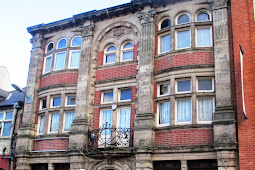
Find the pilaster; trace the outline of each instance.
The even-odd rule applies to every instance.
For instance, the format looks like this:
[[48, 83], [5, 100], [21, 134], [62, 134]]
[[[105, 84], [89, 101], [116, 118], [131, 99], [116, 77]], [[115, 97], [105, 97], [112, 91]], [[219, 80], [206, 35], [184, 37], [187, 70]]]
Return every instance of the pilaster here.
[[148, 153], [139, 153], [141, 154], [137, 153], [136, 156], [136, 170], [153, 170], [153, 162], [151, 156], [151, 154], [146, 151]]

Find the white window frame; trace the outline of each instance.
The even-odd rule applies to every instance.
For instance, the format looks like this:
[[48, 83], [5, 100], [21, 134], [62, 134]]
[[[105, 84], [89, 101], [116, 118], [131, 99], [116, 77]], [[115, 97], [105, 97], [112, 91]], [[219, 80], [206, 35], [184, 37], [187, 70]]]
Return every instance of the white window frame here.
[[[191, 48], [192, 44], [191, 29], [190, 27], [182, 29], [177, 29], [175, 32], [175, 46], [176, 50], [186, 49]], [[189, 47], [179, 48], [178, 47], [178, 32], [182, 32], [180, 31], [190, 31], [190, 46]]]
[[[193, 102], [191, 97], [186, 97], [188, 98], [177, 98], [175, 104], [175, 124], [177, 125], [181, 125], [192, 124], [193, 110], [192, 106], [192, 102]], [[191, 121], [182, 122], [178, 122], [178, 117], [177, 119], [178, 115], [178, 104], [177, 104], [179, 100], [186, 100], [189, 99], [191, 103]]]
[[[45, 130], [46, 118], [46, 114], [42, 114], [38, 115], [39, 119], [38, 117], [38, 123], [37, 134], [40, 135], [44, 134]], [[44, 128], [44, 132], [40, 133], [41, 117], [44, 116], [45, 116]]]
[[[61, 107], [61, 104], [62, 100], [61, 95], [53, 95], [55, 96], [51, 96], [50, 107], [53, 108]], [[53, 106], [53, 99], [56, 97], [60, 97], [61, 101], [60, 99], [60, 106]]]
[[[121, 107], [115, 110], [117, 110], [117, 117], [116, 124], [116, 128], [120, 128], [120, 110], [123, 109], [130, 109], [130, 122], [131, 120], [131, 106], [129, 107]], [[114, 110], [113, 113], [114, 115]], [[131, 127], [131, 126], [130, 125], [130, 127]]]
[[[134, 57], [134, 43], [129, 41], [124, 43], [123, 44], [121, 47], [121, 56], [120, 60], [121, 62], [132, 61]], [[133, 55], [132, 59], [124, 60], [123, 59], [123, 52], [128, 52], [129, 51], [133, 51]], [[124, 46], [128, 44], [129, 43], [133, 44], [133, 47], [131, 48], [124, 49]], [[116, 51], [117, 53], [117, 49], [116, 47]], [[117, 59], [117, 54], [116, 57]]]
[[[52, 65], [53, 55], [49, 55], [49, 56], [44, 57], [43, 71], [43, 75], [44, 74], [48, 73], [52, 71]], [[50, 71], [46, 72], [45, 70], [47, 57], [48, 58], [50, 58], [51, 56], [51, 67]]]
[[[129, 88], [122, 88], [118, 89], [118, 101], [120, 102], [131, 101], [132, 97], [132, 88], [131, 87]], [[121, 90], [127, 90], [130, 89], [131, 93], [131, 99], [125, 100], [121, 100]]]
[[66, 114], [68, 112], [74, 112], [75, 115], [75, 110], [70, 111], [68, 110], [67, 112], [67, 109], [64, 113], [63, 120], [63, 126], [62, 131], [63, 133], [67, 133], [70, 132], [71, 128], [70, 130], [65, 130], [65, 126]]
[[[176, 94], [191, 93], [192, 91], [192, 82], [191, 78], [188, 78], [184, 79], [179, 79], [175, 80], [176, 83], [175, 84]], [[186, 91], [178, 92], [178, 82], [181, 81], [187, 81], [185, 80], [190, 80], [190, 91]]]
[[[196, 112], [197, 116], [197, 124], [210, 124], [214, 121], [213, 120], [215, 109], [215, 97], [211, 96], [212, 97], [208, 96], [203, 96], [205, 97], [197, 97], [196, 102], [197, 114]], [[213, 117], [212, 116], [212, 121], [199, 121], [199, 109], [197, 108], [199, 108], [198, 104], [198, 100], [201, 99], [209, 99], [207, 98], [212, 98], [213, 100], [213, 106], [214, 106], [212, 115]]]
[[[14, 113], [13, 110], [3, 110], [5, 111], [0, 111], [0, 113], [3, 113], [3, 120], [0, 120], [1, 126], [2, 126], [0, 132], [0, 137], [3, 138], [10, 138], [12, 134], [12, 130], [13, 128], [11, 125], [10, 132], [10, 136], [3, 136], [4, 126], [5, 123], [7, 122], [11, 122], [13, 124]], [[6, 120], [6, 116], [7, 112], [12, 112], [12, 119]]]
[[[115, 44], [111, 44], [107, 46], [104, 51], [104, 57], [103, 64], [105, 65], [109, 64], [113, 64], [117, 62], [117, 56], [118, 58], [117, 54], [117, 50], [118, 50]], [[106, 55], [110, 55], [111, 54], [115, 54], [115, 62], [106, 63]], [[111, 47], [113, 46], [117, 49], [115, 51], [111, 52], [107, 52], [107, 50]]]
[[[215, 88], [214, 90], [214, 78], [212, 77], [197, 77], [196, 82], [196, 88], [197, 92], [214, 92]], [[212, 90], [199, 90], [198, 87], [198, 83], [199, 79], [211, 79], [212, 81]]]
[[[56, 48], [58, 49], [62, 49], [67, 48], [67, 39], [66, 38], [62, 38], [58, 40]], [[58, 48], [59, 42], [62, 40], [65, 39], [66, 43], [66, 46], [61, 48]]]
[[[47, 109], [47, 97], [43, 97], [39, 99], [41, 100], [40, 101], [39, 110], [42, 110]], [[46, 107], [44, 108], [42, 108], [43, 104], [43, 100], [46, 100]]]
[[[77, 37], [81, 37], [82, 39], [82, 36], [74, 36], [71, 40], [71, 47], [81, 47], [81, 45], [75, 46], [73, 46], [73, 40]], [[82, 43], [82, 42], [81, 41], [81, 43]]]
[[[212, 20], [211, 13], [209, 11], [205, 10], [201, 10], [197, 12], [195, 16], [195, 22], [208, 22]], [[199, 14], [201, 14], [202, 13], [207, 13], [209, 16], [209, 20], [207, 21], [197, 21], [197, 18]]]
[[[171, 124], [171, 102], [169, 101], [160, 101], [162, 102], [158, 102], [157, 105], [157, 127], [161, 127], [170, 126]], [[161, 124], [159, 123], [160, 117], [160, 105], [161, 103], [165, 103], [166, 102], [170, 103], [170, 112], [169, 113], [170, 117], [170, 121], [169, 119], [170, 123]]]
[[80, 52], [81, 55], [81, 50], [70, 50], [69, 55], [68, 62], [69, 60], [68, 64], [68, 68], [71, 69], [79, 69], [79, 67], [71, 67], [71, 62], [72, 52]]
[[[56, 71], [65, 69], [66, 61], [66, 51], [61, 51], [63, 52], [59, 52], [55, 54], [54, 61], [54, 71]], [[56, 60], [57, 54], [61, 54], [59, 53], [65, 53], [64, 66], [63, 68], [59, 69], [55, 69], [56, 65]]]
[[[76, 105], [76, 98], [77, 100], [76, 96], [77, 98], [76, 94], [68, 94], [67, 96], [66, 94], [65, 101], [65, 106], [71, 107], [75, 107]], [[70, 96], [75, 96], [75, 104], [74, 105], [70, 105], [66, 104], [68, 103], [68, 97]]]
[[[106, 90], [101, 92], [101, 104], [113, 103], [114, 101], [114, 90], [112, 89], [108, 90]], [[113, 100], [110, 102], [104, 102], [104, 93], [109, 93], [107, 92], [112, 92], [113, 94]]]
[[[192, 22], [191, 19], [191, 15], [187, 12], [182, 12], [176, 16], [175, 21], [176, 26], [177, 25], [181, 25], [188, 24]], [[189, 22], [185, 23], [178, 24], [178, 20], [180, 16], [185, 15], [183, 14], [187, 14], [189, 17]]]
[[[158, 35], [158, 53], [161, 54], [167, 53], [171, 51], [172, 45], [172, 39], [171, 32], [169, 31]], [[166, 35], [170, 35], [170, 50], [168, 51], [161, 52], [161, 37]]]
[[[166, 29], [167, 28], [171, 28], [171, 20], [170, 17], [163, 17], [160, 21], [158, 26], [159, 30]], [[167, 19], [169, 19], [170, 21], [170, 26], [165, 28], [162, 28], [161, 26], [164, 20], [165, 21]]]
[[[60, 116], [61, 118], [60, 111], [56, 112], [51, 112], [49, 115], [49, 119], [48, 123], [49, 121], [48, 126], [48, 132], [49, 134], [53, 134], [56, 133], [54, 134], [58, 133], [60, 126], [59, 127], [60, 121]], [[59, 115], [58, 126], [58, 130], [56, 131], [51, 131], [52, 116], [52, 114], [54, 114], [55, 113], [58, 113]]]
[[[49, 42], [46, 46], [45, 50], [45, 54], [48, 53], [52, 52], [54, 49], [54, 43], [52, 42]], [[53, 44], [53, 47], [51, 51], [47, 51], [48, 47], [51, 43]]]
[[[159, 83], [157, 85], [157, 95], [158, 97], [170, 95], [171, 93], [170, 81], [165, 82]], [[164, 84], [169, 84], [168, 89], [169, 93], [161, 95], [160, 94], [160, 86]]]
[[[197, 26], [195, 29], [195, 33], [196, 47], [211, 47], [213, 46], [213, 42], [212, 37], [213, 39], [212, 32], [212, 26]], [[197, 35], [198, 37], [197, 30], [200, 29], [205, 29], [208, 28], [210, 29], [210, 39], [211, 37], [210, 45], [205, 46], [207, 45], [199, 46], [198, 46], [197, 42], [198, 43]]]

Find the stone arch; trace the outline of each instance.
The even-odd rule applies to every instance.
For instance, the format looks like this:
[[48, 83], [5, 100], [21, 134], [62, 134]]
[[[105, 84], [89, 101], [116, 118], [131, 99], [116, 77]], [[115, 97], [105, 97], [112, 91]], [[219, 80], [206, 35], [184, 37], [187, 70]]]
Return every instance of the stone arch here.
[[114, 162], [113, 163], [109, 165], [107, 162], [108, 161], [104, 161], [98, 164], [95, 164], [90, 167], [91, 170], [105, 170], [109, 169], [120, 170], [131, 170], [130, 166], [123, 162], [114, 160]]

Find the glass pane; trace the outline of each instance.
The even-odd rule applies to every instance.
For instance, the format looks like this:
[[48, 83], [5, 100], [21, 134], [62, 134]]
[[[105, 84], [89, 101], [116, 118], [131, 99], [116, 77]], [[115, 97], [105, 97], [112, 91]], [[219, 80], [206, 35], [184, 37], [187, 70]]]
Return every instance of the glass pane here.
[[65, 126], [64, 130], [67, 131], [69, 131], [71, 127], [71, 125], [74, 119], [75, 113], [76, 112], [66, 112], [65, 121]]
[[199, 121], [212, 121], [213, 118], [214, 106], [213, 98], [209, 98], [205, 99], [199, 99], [198, 102], [198, 109], [199, 117]]
[[72, 42], [72, 46], [81, 46], [82, 40], [82, 38], [80, 37], [75, 37]]
[[191, 91], [191, 81], [189, 80], [184, 80], [182, 81], [178, 81], [177, 85], [177, 89], [179, 89], [176, 91], [180, 92]]
[[170, 51], [171, 47], [171, 35], [169, 34], [165, 35], [160, 37], [160, 52], [162, 53], [163, 52]]
[[189, 99], [185, 99], [187, 100], [178, 100], [177, 103], [177, 121], [180, 122], [186, 122], [191, 121], [191, 112], [192, 114], [191, 105], [191, 100]]
[[113, 100], [113, 92], [104, 92], [103, 101], [104, 102], [112, 102]]
[[51, 119], [51, 123], [50, 130], [51, 132], [58, 131], [59, 125], [59, 113], [53, 113]]
[[197, 29], [197, 46], [212, 46], [211, 33], [210, 28], [204, 28], [200, 29]]
[[163, 95], [170, 94], [170, 83], [164, 83], [166, 84], [161, 84], [160, 87], [159, 91], [160, 90], [159, 94], [160, 92], [160, 95]]
[[[102, 116], [102, 122], [101, 126], [102, 128], [106, 128], [106, 123], [107, 125], [107, 127], [111, 127], [112, 125], [112, 110], [104, 110]], [[109, 130], [105, 130], [101, 133], [104, 135], [108, 135], [111, 134], [111, 131]]]
[[121, 60], [132, 60], [133, 58], [133, 51], [125, 51], [127, 52], [123, 52], [123, 59]]
[[71, 56], [70, 67], [73, 68], [78, 68], [80, 63], [80, 56], [81, 52], [79, 51], [72, 51]]
[[46, 108], [46, 102], [47, 100], [46, 99], [42, 99], [41, 102], [41, 107], [42, 109]]
[[191, 43], [190, 34], [190, 30], [186, 30], [184, 31], [178, 31], [177, 34], [177, 48], [179, 49], [181, 48], [185, 48], [190, 47]]
[[4, 113], [0, 113], [0, 120], [3, 120], [3, 117]]
[[130, 128], [130, 108], [123, 108], [121, 109], [120, 110], [120, 116], [119, 120], [120, 118], [119, 123], [120, 121], [119, 125], [119, 128]]
[[121, 90], [121, 95], [120, 100], [131, 100], [131, 89], [125, 89]]
[[50, 43], [47, 47], [47, 52], [49, 52], [53, 50], [53, 43]]
[[116, 54], [108, 54], [110, 55], [106, 55], [106, 63], [114, 63], [116, 59]]
[[212, 79], [198, 79], [198, 90], [212, 90], [213, 89], [212, 84]]
[[65, 63], [65, 57], [66, 53], [65, 52], [63, 53], [58, 53], [56, 54], [55, 63], [55, 70], [57, 70], [64, 69]]
[[201, 13], [197, 15], [197, 21], [201, 22], [202, 21], [209, 21], [210, 20], [210, 16], [206, 13]]
[[3, 136], [10, 136], [11, 130], [12, 122], [5, 122], [4, 125]]
[[189, 17], [187, 14], [185, 14], [181, 15], [178, 19], [178, 24], [181, 24], [190, 22]]
[[44, 131], [45, 119], [45, 115], [41, 115], [43, 116], [40, 116], [40, 120], [39, 133], [43, 133]]
[[108, 48], [107, 51], [108, 52], [116, 51], [116, 47], [114, 46], [112, 46]]
[[61, 39], [58, 44], [58, 49], [63, 48], [67, 47], [66, 46], [66, 39]]
[[53, 97], [53, 106], [60, 106], [61, 104], [61, 97]]
[[12, 120], [13, 116], [13, 112], [6, 112], [6, 116], [5, 120]]
[[76, 96], [68, 96], [67, 101], [67, 105], [75, 105], [76, 103]]
[[170, 102], [166, 102], [164, 103], [160, 103], [159, 114], [159, 124], [169, 124], [170, 122]]
[[131, 43], [127, 43], [124, 47], [124, 49], [131, 48], [133, 48], [133, 44]]
[[52, 57], [46, 57], [48, 58], [44, 58], [46, 59], [45, 62], [45, 68], [44, 72], [46, 73], [51, 71], [52, 59]]
[[166, 28], [171, 26], [171, 24], [170, 19], [167, 19], [163, 21], [161, 25], [161, 29]]

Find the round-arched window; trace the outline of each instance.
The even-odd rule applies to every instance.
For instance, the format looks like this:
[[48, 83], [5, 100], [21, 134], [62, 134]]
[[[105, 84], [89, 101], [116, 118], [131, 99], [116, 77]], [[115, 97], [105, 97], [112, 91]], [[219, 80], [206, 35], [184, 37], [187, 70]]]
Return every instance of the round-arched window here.
[[53, 51], [53, 43], [51, 43], [53, 42], [49, 43], [46, 49], [46, 52], [49, 52]]
[[116, 47], [115, 46], [111, 46], [107, 48], [105, 54], [105, 63], [115, 63], [116, 59]]
[[74, 38], [73, 39], [71, 45], [72, 47], [77, 46], [81, 46], [82, 42], [82, 37], [78, 36]]
[[170, 19], [167, 19], [163, 20], [163, 21], [160, 26], [161, 29], [166, 28], [171, 26], [171, 22]]
[[211, 19], [210, 20], [210, 15], [206, 12], [200, 12], [197, 16], [196, 20], [199, 22], [201, 22], [210, 21]]
[[132, 60], [133, 58], [133, 50], [134, 46], [133, 43], [132, 43], [129, 42], [125, 44], [122, 49], [122, 60], [124, 61], [128, 60]]
[[178, 17], [177, 24], [181, 24], [188, 23], [190, 22], [190, 18], [188, 14], [183, 14]]
[[57, 49], [58, 47], [58, 49], [65, 48], [67, 46], [66, 39], [61, 39], [58, 43]]

